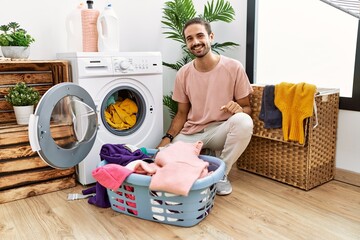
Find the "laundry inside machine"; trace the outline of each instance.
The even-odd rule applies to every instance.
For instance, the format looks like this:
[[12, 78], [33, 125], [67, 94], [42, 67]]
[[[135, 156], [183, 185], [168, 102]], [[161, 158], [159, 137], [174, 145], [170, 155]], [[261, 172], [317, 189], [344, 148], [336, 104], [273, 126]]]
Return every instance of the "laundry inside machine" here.
[[[84, 97], [66, 93], [66, 89], [57, 92], [64, 92], [64, 100], [72, 103], [64, 105], [69, 107], [62, 110], [61, 105], [54, 102], [55, 109], [52, 109], [50, 114], [52, 119], [65, 119], [64, 116], [57, 116], [56, 112], [69, 113], [70, 124], [74, 134], [73, 144], [52, 146], [55, 150], [46, 158], [50, 166], [55, 155], [61, 155], [61, 151], [67, 152], [66, 159], [75, 156], [81, 146], [88, 142], [92, 142], [92, 146], [87, 145], [87, 152], [82, 154], [83, 159], [71, 161], [77, 164], [77, 178], [80, 183], [85, 185], [95, 182], [91, 172], [101, 160], [99, 155], [101, 148], [104, 144], [128, 144], [140, 147], [155, 148], [163, 136], [163, 106], [162, 99], [163, 95], [162, 64], [161, 54], [157, 52], [115, 52], [109, 53], [101, 52], [75, 52], [71, 53], [58, 53], [57, 58], [69, 61], [71, 66], [72, 80], [67, 87], [71, 89], [78, 89], [72, 85], [77, 85], [91, 98], [90, 103], [84, 103]], [[42, 139], [46, 129], [35, 132], [37, 140]], [[41, 152], [45, 146], [34, 146]], [[39, 118], [41, 113], [37, 112], [35, 118]], [[96, 133], [92, 132], [95, 128]]]

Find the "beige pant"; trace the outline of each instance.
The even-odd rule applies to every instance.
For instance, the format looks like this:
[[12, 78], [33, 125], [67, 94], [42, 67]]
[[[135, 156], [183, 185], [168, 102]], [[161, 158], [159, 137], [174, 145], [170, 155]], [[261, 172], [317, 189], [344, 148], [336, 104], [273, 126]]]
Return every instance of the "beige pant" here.
[[216, 151], [220, 151], [219, 158], [223, 160], [226, 166], [226, 170], [225, 174], [227, 175], [230, 171], [233, 165], [244, 151], [249, 143], [252, 135], [253, 129], [253, 122], [251, 118], [248, 114], [242, 113], [237, 113], [230, 117], [227, 121], [215, 123], [211, 124], [202, 131], [198, 133], [190, 135], [180, 134], [174, 138], [174, 142], [177, 141], [191, 142], [202, 141], [203, 143], [203, 149], [206, 148]]

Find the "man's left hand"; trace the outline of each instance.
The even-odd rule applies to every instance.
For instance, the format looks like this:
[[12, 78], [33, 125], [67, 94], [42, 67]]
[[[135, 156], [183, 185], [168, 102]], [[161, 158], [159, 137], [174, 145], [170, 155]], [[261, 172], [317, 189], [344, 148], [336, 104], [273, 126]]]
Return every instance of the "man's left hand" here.
[[225, 112], [234, 114], [237, 113], [243, 112], [243, 109], [237, 102], [231, 101], [229, 102], [225, 105], [223, 105], [220, 109], [220, 110]]

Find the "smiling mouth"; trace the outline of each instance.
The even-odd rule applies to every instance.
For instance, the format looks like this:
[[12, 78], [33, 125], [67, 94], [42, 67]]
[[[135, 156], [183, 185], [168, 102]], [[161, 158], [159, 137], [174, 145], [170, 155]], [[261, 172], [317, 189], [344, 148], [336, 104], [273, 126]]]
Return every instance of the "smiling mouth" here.
[[196, 44], [198, 45], [194, 45], [191, 49], [196, 51], [197, 50], [203, 49], [201, 48], [205, 45], [201, 44]]

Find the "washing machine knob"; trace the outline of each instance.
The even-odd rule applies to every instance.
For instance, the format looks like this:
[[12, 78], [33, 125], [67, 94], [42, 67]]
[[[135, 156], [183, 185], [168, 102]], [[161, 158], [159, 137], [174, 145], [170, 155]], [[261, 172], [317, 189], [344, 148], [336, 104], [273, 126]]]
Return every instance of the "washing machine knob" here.
[[125, 70], [129, 68], [130, 66], [130, 62], [126, 60], [122, 61], [120, 63], [120, 68], [123, 70]]

